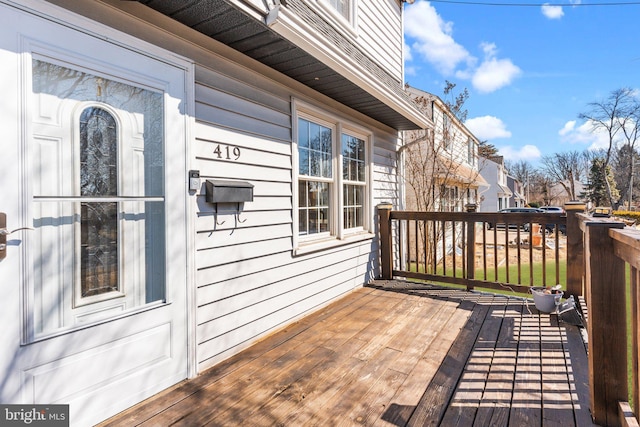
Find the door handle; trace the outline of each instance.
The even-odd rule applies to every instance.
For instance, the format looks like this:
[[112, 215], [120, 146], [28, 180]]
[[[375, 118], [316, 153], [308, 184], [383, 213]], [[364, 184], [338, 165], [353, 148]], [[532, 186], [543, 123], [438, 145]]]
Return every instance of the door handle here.
[[6, 258], [6, 244], [7, 236], [15, 232], [23, 230], [34, 230], [34, 227], [22, 227], [9, 231], [6, 227], [6, 213], [0, 212], [0, 260]]

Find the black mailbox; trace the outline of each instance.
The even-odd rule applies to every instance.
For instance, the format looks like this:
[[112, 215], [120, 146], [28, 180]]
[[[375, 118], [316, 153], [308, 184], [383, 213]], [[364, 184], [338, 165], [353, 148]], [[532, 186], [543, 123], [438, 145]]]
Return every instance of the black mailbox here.
[[242, 181], [212, 180], [206, 180], [206, 202], [211, 203], [236, 203], [249, 202], [253, 201], [253, 185], [248, 182]]

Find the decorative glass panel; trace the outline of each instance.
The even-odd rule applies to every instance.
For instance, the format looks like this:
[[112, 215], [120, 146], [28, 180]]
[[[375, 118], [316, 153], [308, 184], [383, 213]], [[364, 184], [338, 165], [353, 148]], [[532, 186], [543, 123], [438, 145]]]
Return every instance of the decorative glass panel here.
[[[118, 236], [117, 203], [81, 203], [81, 297], [88, 297], [118, 290]], [[118, 145], [116, 123], [112, 115], [103, 109], [92, 107], [84, 110], [80, 118], [80, 188], [82, 196], [116, 196], [118, 192]]]
[[30, 102], [33, 132], [29, 141], [33, 175], [32, 179], [34, 228], [33, 239], [34, 279], [33, 283], [34, 331], [37, 336], [108, 318], [130, 309], [165, 298], [165, 268], [166, 264], [164, 178], [164, 93], [148, 89], [34, 58], [32, 62], [33, 98]]

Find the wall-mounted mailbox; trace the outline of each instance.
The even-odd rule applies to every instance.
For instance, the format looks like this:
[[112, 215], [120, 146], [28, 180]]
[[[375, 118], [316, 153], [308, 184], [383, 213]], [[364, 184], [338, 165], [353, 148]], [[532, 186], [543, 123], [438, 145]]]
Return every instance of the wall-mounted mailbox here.
[[254, 186], [248, 182], [242, 181], [210, 180], [206, 180], [206, 202], [211, 203], [236, 203], [249, 202], [253, 201], [253, 190]]

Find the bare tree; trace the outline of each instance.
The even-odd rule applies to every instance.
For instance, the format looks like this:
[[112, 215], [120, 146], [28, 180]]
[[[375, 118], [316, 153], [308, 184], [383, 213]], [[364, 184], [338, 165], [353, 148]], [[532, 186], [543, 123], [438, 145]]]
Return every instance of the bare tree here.
[[[588, 103], [589, 111], [579, 114], [579, 118], [587, 121], [591, 126], [592, 133], [603, 132], [607, 135], [608, 143], [603, 160], [603, 168], [610, 166], [612, 158], [618, 145], [626, 139], [628, 141], [630, 137], [635, 141], [637, 134], [637, 124], [638, 114], [640, 110], [640, 104], [637, 97], [636, 91], [627, 87], [612, 91], [605, 100]], [[609, 181], [605, 180], [610, 205], [615, 207], [617, 200], [614, 199], [613, 192], [609, 185]]]
[[536, 173], [536, 169], [528, 162], [524, 160], [519, 161], [515, 162], [506, 161], [505, 164], [506, 168], [511, 176], [512, 176], [524, 185], [525, 191], [526, 192], [525, 197], [528, 203], [530, 202], [529, 197], [530, 197], [531, 183]]
[[577, 151], [571, 151], [569, 152], [559, 153], [543, 156], [541, 160], [541, 171], [564, 188], [570, 200], [577, 200], [578, 196], [575, 185], [576, 181], [582, 181], [586, 176], [588, 164], [587, 157], [584, 153]]
[[[434, 128], [404, 132], [405, 143], [400, 150], [404, 159], [404, 172], [403, 177], [407, 190], [406, 196], [408, 208], [424, 211], [461, 210], [469, 195], [474, 202], [479, 172], [475, 168], [463, 164], [477, 165], [477, 140], [469, 134], [460, 119], [467, 116], [463, 105], [468, 96], [466, 90], [458, 96], [453, 96], [452, 90], [456, 86], [448, 82], [444, 94], [453, 98], [448, 103], [434, 95], [408, 87], [407, 88], [418, 108], [434, 121]], [[438, 240], [444, 239], [452, 230], [434, 225], [427, 225], [420, 223], [418, 232], [420, 241], [424, 240], [425, 236]], [[426, 260], [425, 266], [433, 266], [433, 260], [438, 256], [436, 248], [430, 245], [423, 254], [418, 252], [417, 256]]]
[[619, 189], [620, 196], [617, 203], [616, 209], [626, 200], [628, 209], [631, 209], [633, 197], [640, 185], [640, 180], [635, 180], [635, 175], [637, 175], [637, 170], [640, 165], [640, 155], [637, 151], [634, 143], [625, 143], [616, 150], [612, 159], [612, 169], [617, 188]]

